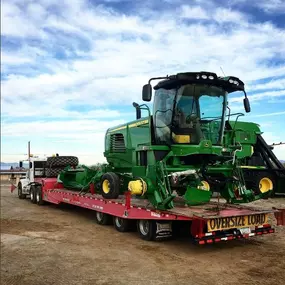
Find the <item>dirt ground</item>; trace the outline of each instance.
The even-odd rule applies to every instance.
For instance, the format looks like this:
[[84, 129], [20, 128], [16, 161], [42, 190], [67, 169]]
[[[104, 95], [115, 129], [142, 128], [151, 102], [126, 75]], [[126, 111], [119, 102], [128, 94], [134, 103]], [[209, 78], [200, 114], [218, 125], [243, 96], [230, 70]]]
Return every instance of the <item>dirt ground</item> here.
[[[19, 200], [16, 193], [11, 194], [7, 183], [1, 185], [1, 284], [17, 285], [82, 284], [102, 285], [123, 284], [148, 284], [185, 284], [189, 285], [196, 284], [228, 284], [284, 284], [285, 276], [285, 227], [276, 226], [276, 233], [240, 241], [233, 241], [203, 246], [196, 246], [192, 244], [185, 238], [165, 242], [152, 242], [142, 241], [136, 232], [126, 233], [119, 233], [111, 226], [101, 226], [96, 224], [94, 220], [94, 212], [66, 205], [57, 206], [51, 205], [40, 206], [30, 203], [29, 199], [25, 200]], [[277, 204], [285, 208], [285, 198], [257, 201], [253, 205], [271, 207]]]

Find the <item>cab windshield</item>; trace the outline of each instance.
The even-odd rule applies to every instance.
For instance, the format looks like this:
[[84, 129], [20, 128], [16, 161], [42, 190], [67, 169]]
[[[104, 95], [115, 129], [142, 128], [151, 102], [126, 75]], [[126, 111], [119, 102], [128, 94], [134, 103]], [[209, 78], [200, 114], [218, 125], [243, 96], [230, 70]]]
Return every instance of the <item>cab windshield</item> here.
[[211, 141], [213, 145], [217, 145], [221, 144], [224, 128], [223, 130], [226, 106], [226, 97], [227, 93], [223, 90], [215, 86], [193, 85], [184, 85], [179, 88], [167, 90], [162, 88], [157, 90], [155, 94], [154, 105], [154, 122], [156, 142], [159, 144], [171, 144], [175, 143], [190, 144], [199, 144], [201, 140], [207, 139]]

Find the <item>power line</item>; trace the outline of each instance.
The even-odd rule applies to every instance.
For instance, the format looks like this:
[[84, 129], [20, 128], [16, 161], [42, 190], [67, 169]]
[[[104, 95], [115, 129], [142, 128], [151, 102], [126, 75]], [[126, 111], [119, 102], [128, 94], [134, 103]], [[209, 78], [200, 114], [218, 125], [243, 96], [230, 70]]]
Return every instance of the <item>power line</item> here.
[[285, 142], [282, 142], [278, 143], [274, 143], [269, 146], [272, 146], [285, 145]]

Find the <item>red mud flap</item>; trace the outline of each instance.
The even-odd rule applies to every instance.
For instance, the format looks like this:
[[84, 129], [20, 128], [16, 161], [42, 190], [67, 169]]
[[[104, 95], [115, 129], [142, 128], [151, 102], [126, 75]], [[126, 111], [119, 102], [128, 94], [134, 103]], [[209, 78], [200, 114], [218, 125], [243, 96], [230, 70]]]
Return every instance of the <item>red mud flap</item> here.
[[241, 232], [237, 229], [233, 230], [232, 233], [214, 232], [207, 233], [203, 234], [203, 237], [193, 239], [194, 244], [197, 244], [201, 245], [214, 243], [223, 241], [234, 240], [245, 239], [250, 237], [255, 236], [272, 233], [276, 232], [275, 231], [269, 224], [265, 224], [265, 225], [254, 227], [256, 228], [249, 233], [247, 234], [241, 234]]
[[274, 214], [277, 221], [277, 225], [280, 225], [285, 226], [285, 209], [272, 208], [275, 210], [277, 210]]
[[13, 193], [13, 192], [17, 187], [15, 185], [11, 184], [10, 189], [11, 193]]

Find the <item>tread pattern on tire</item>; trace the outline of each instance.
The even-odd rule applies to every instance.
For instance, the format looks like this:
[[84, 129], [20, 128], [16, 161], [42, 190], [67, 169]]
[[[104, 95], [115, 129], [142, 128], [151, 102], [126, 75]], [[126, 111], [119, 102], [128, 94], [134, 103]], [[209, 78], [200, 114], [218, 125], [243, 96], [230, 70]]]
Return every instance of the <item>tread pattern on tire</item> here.
[[45, 170], [46, 176], [46, 177], [50, 178], [57, 177], [64, 168], [65, 167], [59, 167], [57, 168], [48, 168]]
[[48, 168], [65, 167], [69, 165], [72, 166], [77, 166], [79, 162], [78, 158], [74, 156], [57, 156], [53, 157], [49, 157], [47, 158], [46, 167]]

